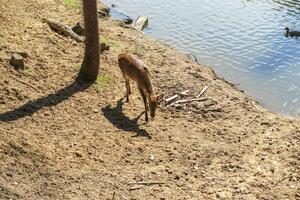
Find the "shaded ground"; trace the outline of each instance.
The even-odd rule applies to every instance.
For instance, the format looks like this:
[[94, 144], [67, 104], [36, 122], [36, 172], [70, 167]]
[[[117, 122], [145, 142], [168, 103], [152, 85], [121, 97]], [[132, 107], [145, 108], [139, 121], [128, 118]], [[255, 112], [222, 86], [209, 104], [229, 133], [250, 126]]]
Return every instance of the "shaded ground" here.
[[[300, 156], [300, 127], [299, 120], [291, 119], [267, 112], [260, 112], [251, 104], [252, 99], [231, 85], [218, 78], [208, 67], [201, 66], [186, 56], [169, 47], [133, 30], [120, 27], [119, 22], [109, 19], [102, 19], [100, 24], [102, 40], [111, 45], [111, 50], [101, 55], [101, 74], [96, 84], [90, 85], [75, 81], [83, 56], [83, 45], [52, 32], [42, 19], [48, 16], [72, 26], [83, 16], [78, 8], [64, 5], [59, 0], [17, 0], [13, 1], [2, 0], [0, 7], [0, 183], [0, 199], [112, 199], [114, 193], [115, 199], [300, 199], [300, 176], [299, 172]], [[176, 91], [188, 89], [195, 95], [206, 85], [210, 86], [204, 96], [210, 97], [208, 101], [195, 103], [177, 108], [159, 109], [155, 120], [145, 123], [143, 113], [143, 105], [136, 87], [134, 87], [130, 103], [122, 103], [125, 91], [124, 82], [117, 66], [117, 55], [126, 50], [132, 52], [145, 61], [149, 66], [155, 88], [159, 91], [166, 91], [168, 97]], [[30, 57], [26, 61], [26, 69], [22, 72], [15, 71], [7, 61], [13, 51], [26, 51]], [[140, 185], [131, 182], [160, 182], [160, 184]]]

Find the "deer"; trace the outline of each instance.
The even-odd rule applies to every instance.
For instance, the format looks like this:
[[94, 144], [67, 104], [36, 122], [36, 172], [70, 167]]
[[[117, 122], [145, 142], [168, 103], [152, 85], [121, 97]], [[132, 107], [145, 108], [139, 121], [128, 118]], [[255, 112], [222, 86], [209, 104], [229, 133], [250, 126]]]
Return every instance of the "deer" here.
[[161, 99], [163, 98], [164, 94], [162, 93], [158, 95], [155, 95], [153, 89], [150, 78], [150, 73], [146, 64], [142, 61], [132, 54], [125, 52], [126, 53], [121, 53], [118, 57], [118, 64], [121, 71], [124, 79], [125, 79], [126, 93], [126, 102], [129, 102], [129, 95], [131, 94], [130, 81], [131, 80], [137, 83], [138, 89], [142, 98], [144, 104], [145, 112], [145, 121], [148, 122], [148, 111], [150, 107], [150, 115], [152, 119], [153, 117], [154, 119], [156, 110]]

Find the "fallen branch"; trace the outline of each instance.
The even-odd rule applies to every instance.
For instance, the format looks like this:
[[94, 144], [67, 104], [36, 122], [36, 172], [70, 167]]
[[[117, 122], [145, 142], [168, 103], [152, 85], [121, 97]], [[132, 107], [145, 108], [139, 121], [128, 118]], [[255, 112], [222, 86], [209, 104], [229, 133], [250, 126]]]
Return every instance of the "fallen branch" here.
[[10, 76], [11, 78], [25, 85], [30, 87], [35, 90], [37, 91], [39, 90], [30, 84], [18, 79], [14, 77]]
[[188, 103], [192, 102], [197, 101], [199, 102], [208, 100], [208, 98], [204, 97], [206, 98], [200, 98], [186, 99], [179, 100], [173, 103], [176, 103], [174, 104], [183, 103]]
[[190, 103], [191, 102], [198, 101], [199, 102], [208, 100], [208, 98], [204, 97], [206, 98], [200, 98], [186, 99], [178, 100], [168, 105], [167, 108], [172, 106], [176, 104]]
[[163, 182], [130, 182], [127, 184], [134, 185], [153, 185], [158, 184], [159, 185], [166, 184]]
[[258, 116], [258, 114], [257, 114], [244, 126], [247, 126], [251, 124]]
[[218, 108], [216, 108], [201, 110], [206, 113], [211, 112], [223, 112], [222, 108], [220, 107]]
[[180, 97], [176, 94], [166, 99], [165, 100], [166, 103], [168, 103], [173, 100], [177, 98], [178, 97]]
[[208, 88], [208, 86], [205, 86], [202, 90], [196, 97], [197, 98], [201, 97], [205, 92]]
[[180, 92], [180, 95], [185, 96], [189, 95], [188, 94], [189, 90], [184, 90], [186, 91]]
[[84, 37], [78, 35], [69, 27], [65, 25], [55, 21], [52, 19], [45, 19], [45, 20], [52, 30], [53, 30], [58, 33], [71, 38], [77, 41], [78, 42], [84, 42]]
[[277, 186], [277, 185], [285, 180], [293, 175], [293, 173], [295, 173], [297, 169], [296, 167], [292, 172], [278, 181], [273, 185], [273, 187]]
[[256, 106], [256, 102], [254, 101], [252, 101], [252, 104], [258, 111], [263, 112], [266, 110], [262, 109], [257, 105]]

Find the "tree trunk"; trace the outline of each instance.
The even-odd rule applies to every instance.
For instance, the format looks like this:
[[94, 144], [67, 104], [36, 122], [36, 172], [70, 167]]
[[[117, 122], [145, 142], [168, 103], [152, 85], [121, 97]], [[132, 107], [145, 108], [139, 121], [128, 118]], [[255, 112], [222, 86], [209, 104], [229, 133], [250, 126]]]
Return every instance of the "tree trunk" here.
[[80, 71], [80, 77], [87, 81], [92, 82], [96, 80], [98, 75], [99, 68], [100, 62], [100, 57], [99, 34], [98, 24], [97, 7], [97, 0], [83, 0], [83, 11], [84, 15], [85, 31], [85, 51], [83, 63], [82, 63]]

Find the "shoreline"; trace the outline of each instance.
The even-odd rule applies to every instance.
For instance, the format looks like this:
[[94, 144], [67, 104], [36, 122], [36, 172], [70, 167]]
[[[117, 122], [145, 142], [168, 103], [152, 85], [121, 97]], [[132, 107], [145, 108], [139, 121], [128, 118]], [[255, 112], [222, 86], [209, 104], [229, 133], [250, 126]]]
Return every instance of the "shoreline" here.
[[[289, 105], [288, 107], [282, 106], [282, 104], [293, 100], [297, 101], [296, 97], [292, 98], [289, 98], [282, 102], [278, 101], [272, 101], [271, 97], [261, 98], [261, 96], [264, 96], [265, 90], [258, 90], [260, 92], [254, 92], [259, 88], [256, 86], [249, 86], [249, 82], [246, 84], [242, 81], [231, 76], [225, 75], [223, 71], [213, 65], [208, 64], [209, 68], [214, 69], [217, 73], [220, 79], [224, 79], [228, 82], [234, 83], [238, 86], [239, 90], [243, 91], [249, 96], [250, 96], [260, 103], [261, 106], [273, 113], [290, 118], [297, 119], [300, 117], [297, 113], [297, 107], [295, 104], [294, 109], [289, 109]], [[120, 5], [115, 5], [111, 6], [107, 1], [102, 4], [112, 9], [111, 12], [111, 18], [122, 21], [124, 19], [129, 19], [134, 20], [133, 16], [138, 12], [133, 11], [135, 14], [129, 13], [124, 11]], [[158, 28], [157, 23], [155, 26], [157, 30], [155, 32], [151, 31], [151, 33], [144, 31], [145, 34], [156, 39], [158, 39], [156, 34], [162, 32]], [[198, 62], [196, 56], [185, 52], [190, 50], [188, 49], [184, 50], [179, 48], [179, 52], [183, 53], [191, 56], [189, 57], [195, 58], [199, 65], [203, 65], [204, 63]], [[179, 45], [175, 45], [170, 42], [170, 47], [176, 48], [181, 46]], [[171, 40], [160, 40], [162, 42], [169, 43], [165, 41], [173, 41]], [[272, 93], [274, 94], [268, 96], [274, 96], [276, 100], [276, 93]], [[290, 106], [294, 104], [291, 102]], [[205, 59], [201, 61], [205, 62]], [[282, 90], [283, 94], [285, 94]], [[280, 99], [282, 98], [277, 98]]]
[[[300, 120], [286, 117], [269, 112], [262, 112], [252, 105], [253, 99], [225, 80], [217, 77], [213, 70], [196, 62], [174, 48], [132, 29], [121, 27], [120, 22], [109, 18], [100, 18], [100, 41], [110, 45], [110, 49], [101, 54], [100, 75], [96, 83], [90, 86], [73, 82], [78, 72], [83, 56], [84, 45], [53, 32], [41, 19], [50, 17], [70, 26], [74, 25], [83, 18], [79, 8], [63, 4], [58, 0], [51, 0], [43, 2], [35, 0], [18, 0], [14, 3], [4, 0], [0, 6], [1, 31], [0, 38], [0, 190], [0, 198], [25, 199], [41, 198], [56, 199], [110, 199], [114, 196], [118, 199], [247, 199], [297, 199], [300, 195], [297, 185], [299, 174], [300, 156]], [[166, 92], [166, 98], [188, 89], [189, 98], [195, 97], [205, 86], [209, 87], [202, 96], [209, 99], [203, 102], [195, 102], [169, 107], [162, 104], [155, 119], [145, 124], [143, 117], [138, 118], [144, 108], [136, 86], [132, 84], [132, 93], [129, 103], [121, 103], [125, 90], [124, 83], [117, 65], [117, 55], [125, 51], [129, 51], [141, 59], [148, 65], [156, 93]], [[14, 51], [26, 52], [30, 57], [25, 60], [25, 71], [15, 71], [7, 61]], [[141, 184], [153, 182], [162, 184]], [[19, 13], [14, 12], [19, 7]]]

